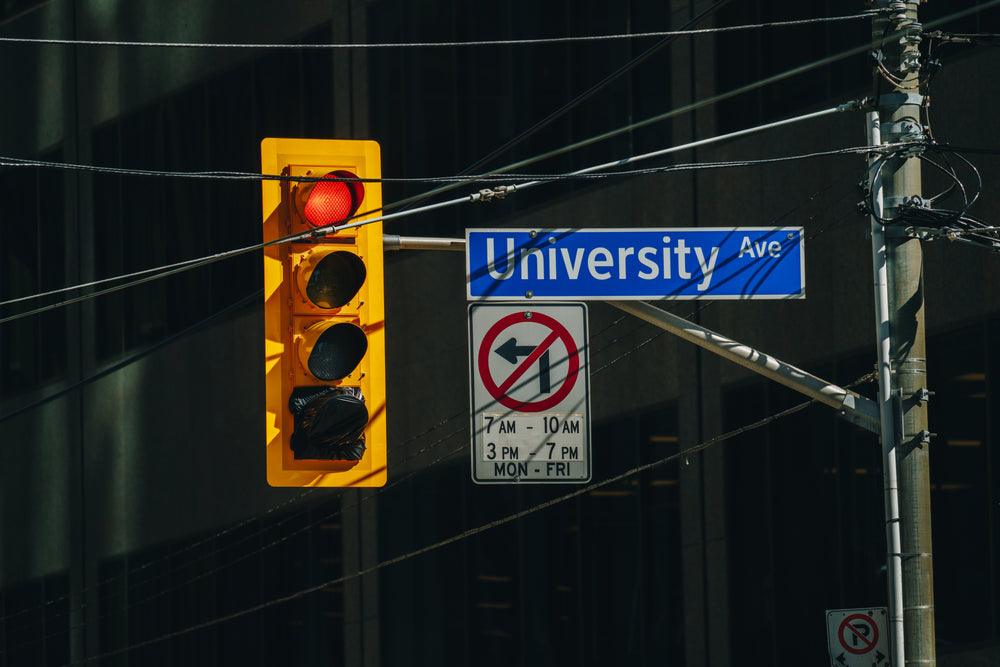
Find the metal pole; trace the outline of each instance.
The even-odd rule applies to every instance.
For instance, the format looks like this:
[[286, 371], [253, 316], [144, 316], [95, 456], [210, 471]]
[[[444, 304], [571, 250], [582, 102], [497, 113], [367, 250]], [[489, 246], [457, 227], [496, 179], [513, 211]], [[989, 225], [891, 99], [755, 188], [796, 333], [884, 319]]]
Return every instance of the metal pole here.
[[702, 348], [806, 395], [837, 410], [840, 416], [873, 432], [879, 432], [879, 418], [877, 406], [871, 401], [845, 389], [827, 382], [796, 367], [692, 322], [642, 301], [609, 301], [607, 303], [663, 329]]
[[[744, 367], [787, 386], [837, 410], [843, 418], [874, 433], [879, 433], [880, 418], [877, 404], [855, 393], [823, 380], [796, 367], [687, 320], [642, 301], [605, 301], [612, 305]], [[465, 238], [401, 237], [396, 235], [383, 234], [384, 250], [410, 249], [464, 251], [466, 247]]]
[[[903, 606], [903, 593], [896, 451], [896, 432], [892, 396], [891, 335], [889, 322], [888, 283], [886, 260], [886, 238], [884, 225], [879, 220], [883, 210], [881, 177], [877, 177], [871, 185], [875, 214], [871, 219], [871, 233], [877, 343], [877, 364], [883, 462], [885, 528], [887, 544], [887, 570], [889, 602], [889, 634], [893, 667], [903, 667], [905, 652]], [[881, 139], [878, 112], [872, 111], [867, 114], [868, 128], [868, 142], [870, 146], [881, 146]]]
[[465, 251], [465, 238], [405, 237], [392, 234], [383, 234], [383, 246], [385, 251], [407, 250], [411, 249], [426, 250], [436, 250]]
[[[890, 340], [891, 399], [894, 404], [894, 423], [899, 425], [897, 458], [899, 495], [905, 655], [905, 663], [927, 665], [936, 664], [929, 478], [929, 433], [927, 423], [927, 400], [922, 248], [919, 240], [907, 237], [899, 224], [887, 226], [886, 255]], [[887, 2], [883, 0], [876, 7], [890, 10], [874, 19], [873, 32], [877, 39], [892, 34], [883, 44], [887, 77], [876, 71], [876, 91], [881, 93], [875, 101], [879, 111], [882, 140], [891, 143], [919, 131], [922, 100], [919, 87], [919, 57], [920, 25], [917, 21], [917, 2]], [[886, 219], [896, 217], [905, 198], [921, 194], [920, 161], [911, 155], [902, 155], [889, 161], [882, 170], [882, 184]]]

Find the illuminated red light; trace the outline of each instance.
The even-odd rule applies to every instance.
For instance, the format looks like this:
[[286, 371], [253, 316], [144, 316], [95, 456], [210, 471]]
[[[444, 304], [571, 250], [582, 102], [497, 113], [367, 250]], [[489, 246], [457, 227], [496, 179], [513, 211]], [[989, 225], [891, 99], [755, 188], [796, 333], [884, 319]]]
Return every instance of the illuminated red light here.
[[349, 171], [341, 170], [327, 173], [320, 181], [310, 184], [307, 192], [302, 214], [313, 227], [321, 227], [341, 223], [351, 217], [361, 205], [364, 197], [364, 184], [358, 181], [346, 181], [342, 179], [357, 179], [357, 175]]

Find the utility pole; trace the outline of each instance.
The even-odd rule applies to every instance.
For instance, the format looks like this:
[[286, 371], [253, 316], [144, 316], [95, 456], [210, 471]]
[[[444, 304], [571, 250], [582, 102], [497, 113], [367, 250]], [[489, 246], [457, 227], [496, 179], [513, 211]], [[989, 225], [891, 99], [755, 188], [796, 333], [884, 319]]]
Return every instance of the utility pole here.
[[[889, 378], [889, 391], [882, 385], [883, 419], [892, 418], [891, 428], [883, 428], [883, 435], [892, 439], [882, 445], [887, 452], [886, 516], [889, 559], [890, 616], [898, 622], [890, 624], [893, 632], [903, 629], [903, 637], [892, 637], [893, 647], [905, 647], [905, 656], [893, 655], [894, 664], [934, 665], [936, 661], [929, 477], [930, 434], [928, 430], [922, 248], [919, 240], [907, 236], [903, 225], [890, 222], [905, 205], [921, 205], [921, 169], [916, 153], [908, 150], [886, 161], [879, 173], [881, 183], [871, 183], [873, 189], [881, 186], [883, 212], [876, 210], [873, 219], [873, 260], [876, 270], [876, 312], [879, 308], [879, 264], [884, 262], [886, 316], [888, 327], [887, 361], [880, 353], [880, 378]], [[883, 145], [922, 139], [921, 109], [924, 103], [919, 84], [920, 64], [919, 44], [921, 27], [917, 20], [918, 3], [876, 0], [875, 7], [884, 10], [872, 23], [875, 41], [882, 41], [881, 66], [875, 74], [875, 100]], [[898, 517], [888, 503], [891, 494], [888, 471], [894, 461], [898, 487]], [[900, 567], [902, 595], [894, 590], [893, 571]], [[884, 243], [881, 255], [874, 238], [884, 233]], [[896, 531], [900, 552], [894, 553], [893, 532]], [[902, 610], [891, 607], [901, 598]], [[876, 322], [883, 331], [886, 322]]]

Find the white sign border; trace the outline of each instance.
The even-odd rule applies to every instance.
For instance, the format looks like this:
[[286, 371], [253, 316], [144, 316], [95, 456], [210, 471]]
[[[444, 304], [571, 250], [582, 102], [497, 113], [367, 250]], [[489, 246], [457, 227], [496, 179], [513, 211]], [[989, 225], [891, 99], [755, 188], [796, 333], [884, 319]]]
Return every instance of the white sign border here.
[[[500, 484], [585, 484], [591, 482], [593, 471], [589, 353], [589, 310], [586, 303], [573, 301], [548, 301], [533, 305], [520, 301], [475, 301], [468, 304], [468, 337], [470, 381], [469, 385], [470, 407], [470, 454], [471, 474], [473, 482], [483, 485]], [[568, 411], [559, 411], [557, 407], [537, 413], [573, 415], [583, 410], [583, 421], [585, 433], [585, 477], [560, 478], [556, 477], [525, 478], [521, 477], [478, 477], [476, 464], [479, 447], [483, 446], [484, 440], [477, 434], [477, 397], [476, 388], [483, 383], [477, 381], [478, 366], [477, 359], [478, 348], [481, 342], [476, 340], [476, 333], [486, 333], [473, 331], [473, 311], [482, 308], [542, 313], [554, 317], [548, 310], [568, 307], [578, 308], [581, 314], [582, 341], [573, 339], [578, 349], [581, 365], [577, 378], [577, 382], [583, 382], [584, 404]], [[495, 409], [513, 414], [519, 414], [494, 402], [482, 410]]]

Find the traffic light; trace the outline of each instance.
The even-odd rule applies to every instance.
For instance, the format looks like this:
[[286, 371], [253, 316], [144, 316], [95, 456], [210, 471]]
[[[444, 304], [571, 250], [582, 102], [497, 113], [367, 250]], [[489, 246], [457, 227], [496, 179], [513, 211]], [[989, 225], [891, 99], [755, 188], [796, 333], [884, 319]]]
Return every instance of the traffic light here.
[[[281, 180], [262, 181], [265, 296], [266, 447], [267, 477], [271, 486], [383, 486], [386, 480], [385, 367], [382, 222], [326, 232], [323, 228], [378, 216], [381, 208], [380, 154], [377, 142], [267, 138], [261, 144], [262, 174], [282, 176]], [[299, 234], [294, 241], [275, 242]]]

